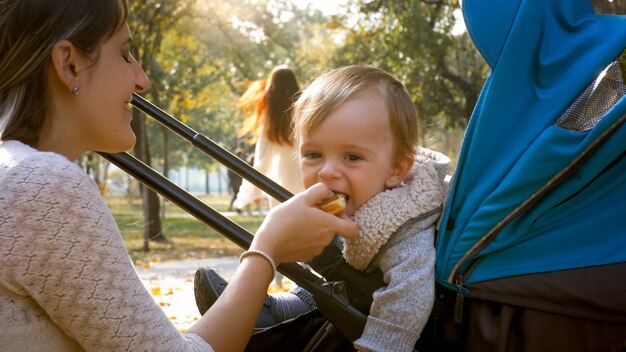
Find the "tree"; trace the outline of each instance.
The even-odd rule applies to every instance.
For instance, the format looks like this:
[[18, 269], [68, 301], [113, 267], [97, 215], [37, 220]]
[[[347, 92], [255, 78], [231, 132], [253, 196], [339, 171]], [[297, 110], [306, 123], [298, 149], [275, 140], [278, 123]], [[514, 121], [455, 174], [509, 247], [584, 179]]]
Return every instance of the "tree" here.
[[[427, 127], [435, 121], [444, 121], [446, 126], [464, 126], [475, 103], [487, 70], [467, 34], [451, 34], [458, 6], [455, 0], [390, 1], [374, 0], [353, 0], [337, 17], [329, 18], [309, 7], [301, 8], [288, 0], [148, 0], [132, 1], [129, 21], [138, 58], [151, 81], [151, 88], [145, 95], [149, 100], [229, 150], [242, 146], [236, 132], [242, 118], [236, 109], [236, 101], [246, 88], [246, 82], [266, 77], [270, 70], [280, 63], [293, 67], [301, 86], [328, 69], [347, 64], [360, 63], [372, 64], [391, 72], [406, 84]], [[212, 161], [179, 138], [170, 138], [171, 132], [135, 111], [133, 125], [137, 138], [134, 155], [166, 175], [169, 169], [180, 166], [210, 168]], [[145, 226], [144, 236], [147, 250], [149, 239], [164, 239], [160, 223], [158, 196], [153, 192], [142, 186]]]
[[[189, 9], [194, 0], [145, 0], [132, 2], [130, 6], [130, 14], [129, 23], [134, 36], [137, 60], [141, 62], [148, 77], [152, 77], [152, 72], [158, 70], [158, 64], [154, 61], [155, 55], [159, 50], [165, 32], [178, 20], [184, 17], [185, 11]], [[140, 190], [143, 202], [144, 224], [144, 250], [149, 251], [149, 241], [167, 241], [162, 231], [159, 214], [160, 203], [156, 193], [144, 185], [140, 185]], [[146, 122], [144, 114], [134, 110], [132, 126], [138, 140], [134, 148], [134, 156], [151, 166], [151, 160], [146, 129]], [[147, 93], [158, 100], [158, 92], [160, 87], [156, 85]]]
[[423, 122], [427, 126], [436, 121], [444, 121], [448, 127], [465, 127], [476, 101], [487, 73], [487, 66], [475, 49], [467, 33], [453, 35], [453, 30], [459, 10], [457, 0], [430, 0], [414, 1], [398, 0], [386, 1], [378, 0], [368, 1], [354, 0], [350, 6], [351, 11], [335, 19], [336, 25], [346, 31], [346, 43], [336, 54], [337, 65], [356, 63], [371, 64], [389, 71], [402, 80], [413, 97]]

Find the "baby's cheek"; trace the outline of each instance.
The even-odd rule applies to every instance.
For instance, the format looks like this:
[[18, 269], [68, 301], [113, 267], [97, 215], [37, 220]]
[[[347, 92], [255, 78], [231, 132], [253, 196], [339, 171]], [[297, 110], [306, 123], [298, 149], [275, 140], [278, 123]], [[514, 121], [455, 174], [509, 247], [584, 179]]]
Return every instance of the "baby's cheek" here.
[[304, 188], [307, 189], [317, 183], [317, 181], [316, 177], [315, 177], [303, 170], [301, 170], [301, 177], [302, 183]]

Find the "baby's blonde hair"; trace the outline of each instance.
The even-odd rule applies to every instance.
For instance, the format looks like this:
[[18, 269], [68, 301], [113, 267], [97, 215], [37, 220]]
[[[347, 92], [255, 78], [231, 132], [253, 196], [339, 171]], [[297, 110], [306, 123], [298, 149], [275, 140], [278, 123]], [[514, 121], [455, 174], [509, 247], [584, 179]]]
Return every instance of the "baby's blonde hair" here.
[[318, 77], [304, 90], [294, 105], [294, 120], [293, 137], [297, 145], [299, 145], [299, 131], [309, 134], [346, 101], [352, 97], [368, 89], [374, 89], [379, 92], [385, 103], [389, 114], [389, 124], [394, 140], [394, 162], [408, 156], [413, 156], [416, 150], [418, 135], [418, 117], [416, 108], [408, 92], [402, 83], [385, 71], [370, 66], [352, 65], [335, 69]]

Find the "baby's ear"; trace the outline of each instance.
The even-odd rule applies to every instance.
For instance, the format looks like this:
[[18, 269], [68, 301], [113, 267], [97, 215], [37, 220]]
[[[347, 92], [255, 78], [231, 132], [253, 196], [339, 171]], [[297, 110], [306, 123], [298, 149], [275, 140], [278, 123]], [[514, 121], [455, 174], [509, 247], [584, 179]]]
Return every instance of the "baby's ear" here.
[[385, 183], [386, 188], [392, 188], [400, 184], [408, 175], [414, 164], [414, 159], [412, 155], [408, 155], [403, 157], [394, 163], [391, 173], [386, 180]]

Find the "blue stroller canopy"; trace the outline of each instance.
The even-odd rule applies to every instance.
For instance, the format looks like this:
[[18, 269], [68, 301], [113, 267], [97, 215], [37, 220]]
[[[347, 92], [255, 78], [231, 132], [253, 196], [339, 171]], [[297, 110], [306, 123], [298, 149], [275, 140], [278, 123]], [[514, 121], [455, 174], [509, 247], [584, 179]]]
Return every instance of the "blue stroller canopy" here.
[[[462, 4], [466, 26], [479, 51], [491, 68], [468, 126], [436, 243], [437, 254], [436, 275], [438, 282], [450, 287], [459, 279], [468, 284], [526, 274], [540, 273], [626, 262], [626, 127], [622, 123], [626, 114], [626, 93], [619, 65], [614, 63], [626, 46], [626, 16], [596, 15], [588, 0], [464, 0]], [[583, 162], [553, 188], [550, 183], [579, 159], [586, 154]], [[526, 207], [525, 203], [547, 187], [551, 189]]]

